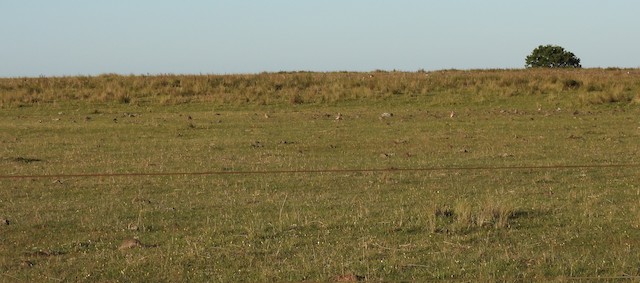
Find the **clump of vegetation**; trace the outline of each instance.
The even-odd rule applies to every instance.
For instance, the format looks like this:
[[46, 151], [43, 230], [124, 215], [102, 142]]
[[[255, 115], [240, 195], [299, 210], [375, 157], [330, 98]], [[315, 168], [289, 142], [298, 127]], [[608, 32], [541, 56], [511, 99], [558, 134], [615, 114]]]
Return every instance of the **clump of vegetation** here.
[[517, 211], [510, 206], [502, 203], [488, 201], [482, 204], [477, 204], [467, 201], [457, 201], [454, 206], [440, 205], [436, 205], [430, 206], [426, 213], [427, 221], [427, 226], [430, 231], [439, 233], [442, 232], [467, 232], [474, 229], [490, 228], [493, 229], [501, 229], [509, 227], [510, 221], [517, 215]]

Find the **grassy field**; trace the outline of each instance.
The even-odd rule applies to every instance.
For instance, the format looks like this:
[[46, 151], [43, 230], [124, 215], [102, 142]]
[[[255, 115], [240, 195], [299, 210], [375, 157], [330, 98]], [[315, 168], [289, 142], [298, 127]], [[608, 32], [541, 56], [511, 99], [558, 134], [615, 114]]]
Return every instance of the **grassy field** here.
[[[191, 281], [384, 281], [444, 279], [477, 280], [635, 278], [640, 275], [640, 70], [545, 70], [336, 73], [293, 73], [215, 76], [119, 76], [0, 79], [0, 281], [139, 281], [162, 282]], [[134, 239], [132, 247], [121, 247], [123, 241]]]

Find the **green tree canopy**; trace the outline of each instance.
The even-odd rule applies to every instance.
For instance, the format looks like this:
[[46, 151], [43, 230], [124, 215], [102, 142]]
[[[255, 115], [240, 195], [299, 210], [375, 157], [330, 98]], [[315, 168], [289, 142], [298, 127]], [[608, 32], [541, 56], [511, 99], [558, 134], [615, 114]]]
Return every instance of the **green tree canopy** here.
[[581, 68], [580, 59], [573, 53], [566, 50], [562, 47], [554, 45], [540, 45], [532, 51], [530, 55], [526, 57], [526, 62], [525, 66], [528, 68], [534, 67], [543, 68]]

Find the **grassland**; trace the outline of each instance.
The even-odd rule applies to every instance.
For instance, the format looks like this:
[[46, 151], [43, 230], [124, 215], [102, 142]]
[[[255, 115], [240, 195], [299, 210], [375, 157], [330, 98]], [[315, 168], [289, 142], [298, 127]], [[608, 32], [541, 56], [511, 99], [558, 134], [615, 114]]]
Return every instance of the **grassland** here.
[[[329, 281], [338, 279], [380, 281], [446, 279], [477, 280], [560, 280], [572, 278], [637, 278], [640, 274], [640, 107], [640, 70], [516, 70], [344, 73], [292, 73], [215, 76], [119, 76], [0, 79], [0, 281]], [[143, 245], [129, 249], [118, 249], [123, 240], [136, 237]]]

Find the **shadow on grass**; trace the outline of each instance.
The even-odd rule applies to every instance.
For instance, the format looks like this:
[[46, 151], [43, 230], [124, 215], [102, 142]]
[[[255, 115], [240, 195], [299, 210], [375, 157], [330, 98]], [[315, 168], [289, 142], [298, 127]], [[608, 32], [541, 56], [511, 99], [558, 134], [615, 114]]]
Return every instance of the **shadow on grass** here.
[[25, 163], [27, 164], [37, 162], [41, 162], [45, 160], [43, 160], [38, 158], [22, 157], [16, 157], [12, 158], [4, 158], [5, 161], [19, 163]]

